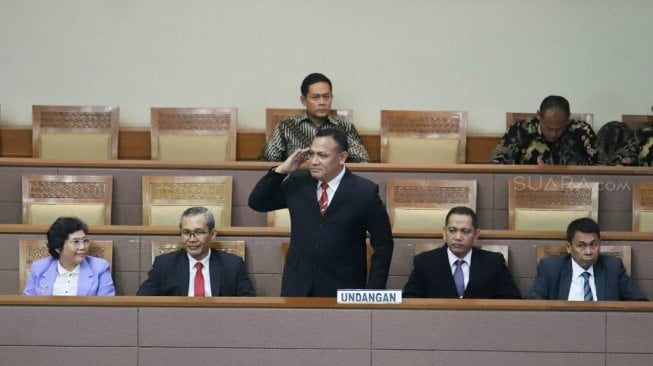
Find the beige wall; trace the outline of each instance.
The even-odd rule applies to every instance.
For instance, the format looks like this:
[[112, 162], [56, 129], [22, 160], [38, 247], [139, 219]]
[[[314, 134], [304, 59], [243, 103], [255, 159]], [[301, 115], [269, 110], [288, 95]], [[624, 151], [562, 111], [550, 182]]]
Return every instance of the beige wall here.
[[324, 71], [334, 81], [335, 106], [355, 109], [355, 120], [361, 130], [379, 131], [379, 109], [447, 109], [468, 111], [470, 132], [503, 132], [505, 111], [535, 111], [544, 96], [554, 93], [567, 96], [575, 112], [593, 112], [598, 126], [625, 113], [650, 113], [653, 50], [650, 46], [652, 2], [645, 0], [618, 2], [610, 0], [549, 1], [533, 3], [514, 0], [479, 1], [421, 0], [402, 2], [388, 0], [274, 1], [147, 1], [113, 0], [88, 1], [4, 0], [0, 6], [0, 100], [2, 125], [30, 125], [32, 104], [112, 104], [121, 106], [121, 126], [148, 126], [150, 106], [237, 106], [240, 128], [263, 128], [265, 107], [298, 107], [299, 83], [308, 72]]

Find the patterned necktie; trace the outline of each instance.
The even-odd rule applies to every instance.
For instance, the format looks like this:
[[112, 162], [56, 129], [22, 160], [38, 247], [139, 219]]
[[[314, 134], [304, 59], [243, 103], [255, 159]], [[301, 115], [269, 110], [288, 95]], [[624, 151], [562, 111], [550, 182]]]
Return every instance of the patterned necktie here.
[[202, 273], [202, 269], [203, 265], [200, 261], [195, 264], [196, 272], [194, 284], [194, 296], [197, 297], [205, 297], [204, 278]]
[[457, 291], [460, 298], [462, 298], [464, 294], [465, 289], [464, 282], [464, 277], [463, 273], [462, 266], [465, 262], [466, 261], [460, 259], [455, 261], [456, 269], [455, 267], [454, 275], [454, 279]]
[[328, 184], [325, 182], [321, 183], [322, 193], [318, 203], [319, 203], [320, 213], [323, 217], [325, 215], [327, 210], [328, 204], [328, 199], [327, 192]]
[[580, 275], [584, 278], [583, 289], [584, 297], [584, 301], [593, 301], [593, 297], [592, 292], [589, 281], [589, 277], [592, 275], [588, 272], [584, 272]]

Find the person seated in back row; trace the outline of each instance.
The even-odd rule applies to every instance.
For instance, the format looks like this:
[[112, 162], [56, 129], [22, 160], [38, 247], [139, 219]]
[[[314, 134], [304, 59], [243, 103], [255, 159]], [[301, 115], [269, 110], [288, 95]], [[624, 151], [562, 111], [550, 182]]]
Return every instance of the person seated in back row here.
[[590, 218], [580, 218], [571, 222], [568, 226], [566, 235], [568, 254], [541, 259], [537, 267], [537, 275], [527, 298], [532, 299], [545, 299], [587, 301], [648, 300], [645, 294], [641, 291], [633, 280], [628, 277], [621, 259], [617, 257], [600, 254], [601, 239], [599, 225]]
[[151, 271], [149, 271], [147, 280], [142, 283], [136, 295], [145, 296], [181, 296], [198, 297], [221, 296], [256, 296], [255, 290], [246, 270], [244, 262], [239, 256], [209, 248], [216, 235], [214, 214], [205, 207], [191, 207], [184, 211], [180, 219], [180, 232], [182, 249], [155, 257]]
[[506, 164], [571, 165], [594, 165], [596, 160], [595, 153], [596, 135], [589, 124], [584, 121], [570, 119], [570, 108], [569, 103], [564, 97], [551, 95], [545, 98], [542, 102], [536, 116], [523, 121], [518, 121], [513, 124], [504, 135], [493, 150], [489, 159], [489, 163]]
[[414, 267], [403, 290], [403, 296], [408, 297], [433, 298], [478, 298], [521, 299], [521, 293], [515, 284], [502, 254], [474, 248], [480, 234], [477, 215], [471, 208], [462, 206], [451, 208], [446, 217], [443, 232], [445, 243], [442, 247], [422, 253], [414, 257]]
[[259, 156], [258, 161], [271, 161], [284, 162], [295, 150], [308, 148], [319, 130], [326, 129], [337, 129], [345, 134], [349, 145], [347, 162], [359, 163], [364, 162], [369, 162], [368, 154], [354, 125], [336, 116], [330, 115], [331, 105], [333, 97], [331, 81], [325, 75], [318, 73], [311, 73], [303, 81], [300, 89], [301, 93], [300, 101], [306, 108], [306, 114], [302, 116], [290, 117], [284, 119], [278, 123]]

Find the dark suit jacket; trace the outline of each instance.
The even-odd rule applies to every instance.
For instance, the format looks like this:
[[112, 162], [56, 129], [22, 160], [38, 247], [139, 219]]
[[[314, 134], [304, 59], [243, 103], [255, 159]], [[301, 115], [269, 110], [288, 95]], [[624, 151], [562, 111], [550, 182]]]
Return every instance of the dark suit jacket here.
[[[521, 299], [521, 294], [514, 282], [511, 274], [505, 263], [504, 257], [499, 253], [473, 248], [469, 277], [469, 281], [464, 293], [464, 298], [509, 299]], [[442, 247], [419, 254], [414, 259], [414, 267], [403, 290], [405, 297], [441, 298], [459, 298], [447, 254], [447, 244]]]
[[[314, 296], [335, 297], [337, 289], [369, 288], [385, 289], [393, 248], [393, 239], [386, 209], [379, 196], [379, 188], [375, 183], [346, 171], [324, 217], [320, 214], [317, 197], [317, 182], [307, 170], [298, 170], [287, 176], [270, 170], [256, 185], [249, 198], [249, 207], [257, 211], [264, 212], [289, 207], [291, 222], [291, 243], [286, 259], [282, 282], [281, 296]], [[366, 282], [366, 234], [369, 230], [371, 237], [371, 244], [374, 249], [369, 277]]]
[[[593, 268], [597, 300], [648, 300], [646, 296], [626, 274], [621, 258], [607, 255], [600, 255]], [[537, 268], [537, 275], [527, 298], [532, 299], [549, 299], [568, 300], [572, 277], [572, 262], [571, 253], [560, 256], [545, 258], [540, 261]]]
[[[187, 296], [189, 280], [189, 261], [185, 250], [182, 249], [171, 253], [157, 256], [151, 269], [148, 274], [148, 279], [142, 283], [136, 295], [151, 296], [159, 295], [168, 296]], [[209, 266], [212, 296], [256, 296], [255, 289], [249, 278], [242, 259], [238, 256], [213, 249], [211, 249], [211, 254]]]

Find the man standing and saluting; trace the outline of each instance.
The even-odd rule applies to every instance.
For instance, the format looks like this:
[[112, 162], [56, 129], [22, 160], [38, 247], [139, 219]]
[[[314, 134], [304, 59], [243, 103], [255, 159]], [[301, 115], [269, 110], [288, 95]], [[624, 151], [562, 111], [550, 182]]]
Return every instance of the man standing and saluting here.
[[[317, 133], [310, 147], [296, 150], [280, 165], [270, 170], [257, 184], [249, 197], [249, 207], [257, 211], [264, 212], [285, 208], [289, 209], [291, 220], [291, 243], [287, 256], [282, 281], [281, 296], [335, 297], [338, 289], [351, 289], [358, 288], [385, 289], [394, 245], [388, 216], [384, 205], [379, 196], [379, 187], [375, 183], [351, 173], [345, 166], [348, 155], [348, 144], [346, 136], [340, 131], [333, 129], [324, 129]], [[368, 279], [366, 268], [366, 239], [368, 231], [374, 252]], [[298, 169], [308, 159], [311, 170]]]

